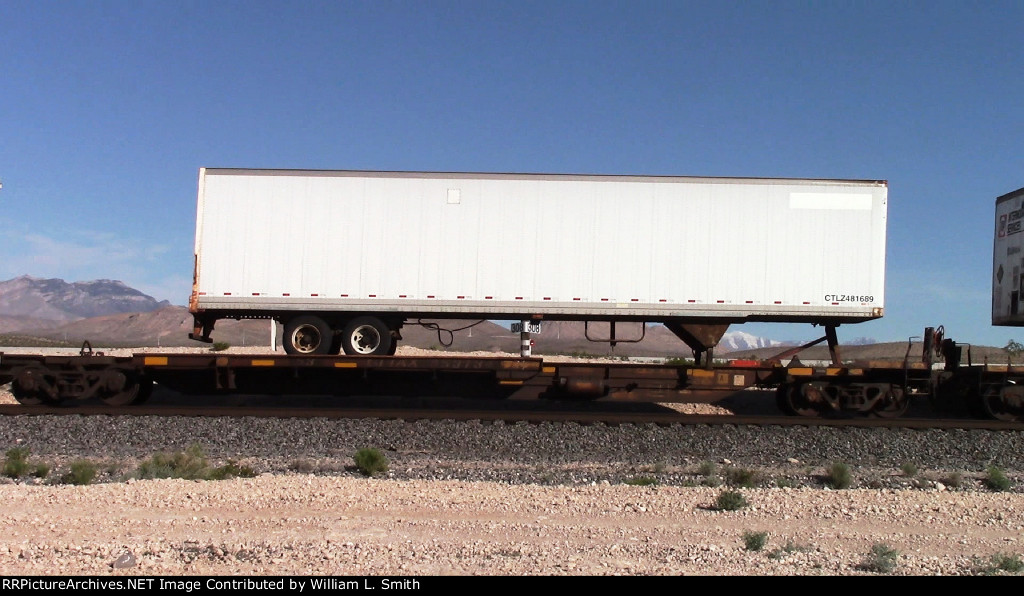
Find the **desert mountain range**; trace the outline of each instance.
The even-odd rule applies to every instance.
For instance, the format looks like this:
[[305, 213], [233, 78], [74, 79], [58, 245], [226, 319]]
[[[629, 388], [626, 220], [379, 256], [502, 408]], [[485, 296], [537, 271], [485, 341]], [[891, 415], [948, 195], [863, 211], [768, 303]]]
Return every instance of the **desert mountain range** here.
[[[119, 281], [103, 280], [70, 283], [60, 279], [46, 279], [26, 275], [0, 282], [0, 345], [63, 345], [80, 346], [84, 340], [97, 347], [202, 346], [188, 337], [193, 321], [186, 308], [155, 299]], [[534, 335], [534, 354], [579, 354], [658, 357], [691, 357], [690, 349], [662, 325], [618, 324], [617, 337], [621, 340], [644, 338], [638, 343], [620, 343], [612, 350], [607, 344], [591, 342], [585, 337], [608, 338], [608, 324], [592, 323], [587, 330], [582, 322], [546, 322], [540, 334]], [[420, 326], [411, 321], [402, 329], [403, 345], [449, 351], [495, 351], [519, 353], [520, 335], [492, 321], [430, 321], [451, 332]], [[239, 346], [270, 345], [270, 322], [265, 320], [221, 320], [213, 333], [213, 340]], [[734, 328], [724, 337], [716, 350], [716, 354], [733, 353], [747, 357], [768, 357], [784, 349], [787, 343], [755, 336]], [[857, 343], [872, 343], [868, 339]]]

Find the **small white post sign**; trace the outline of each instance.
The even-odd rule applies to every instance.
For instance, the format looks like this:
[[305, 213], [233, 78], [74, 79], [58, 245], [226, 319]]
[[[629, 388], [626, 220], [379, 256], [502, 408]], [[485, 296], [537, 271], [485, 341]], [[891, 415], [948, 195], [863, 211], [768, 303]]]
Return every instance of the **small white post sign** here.
[[539, 334], [541, 331], [541, 323], [538, 321], [525, 321], [517, 323], [511, 323], [511, 331], [514, 333], [524, 333]]

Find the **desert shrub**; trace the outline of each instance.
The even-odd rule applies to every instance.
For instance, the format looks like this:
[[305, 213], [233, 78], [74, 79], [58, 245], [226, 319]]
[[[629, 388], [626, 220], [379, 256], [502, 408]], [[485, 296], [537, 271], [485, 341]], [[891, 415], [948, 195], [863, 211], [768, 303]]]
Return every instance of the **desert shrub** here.
[[29, 448], [25, 447], [15, 447], [7, 450], [3, 470], [3, 475], [12, 478], [18, 478], [28, 474], [30, 467], [28, 462]]
[[37, 463], [31, 472], [33, 477], [42, 479], [48, 477], [50, 470], [50, 466], [45, 463]]
[[364, 448], [357, 451], [354, 456], [354, 461], [357, 468], [364, 476], [373, 476], [379, 473], [383, 473], [388, 470], [389, 464], [387, 457], [379, 450], [374, 448]]
[[895, 568], [899, 553], [898, 551], [883, 543], [874, 544], [862, 563], [859, 566], [860, 569], [879, 573], [891, 573]]
[[255, 472], [251, 467], [237, 464], [236, 462], [230, 461], [227, 464], [213, 469], [208, 472], [206, 476], [207, 480], [222, 480], [234, 478], [251, 478], [256, 476]]
[[852, 484], [852, 475], [849, 466], [844, 463], [837, 462], [832, 464], [826, 476], [826, 481], [829, 486], [835, 489], [844, 489], [849, 488]]
[[560, 352], [556, 354], [558, 355], [567, 356], [571, 358], [578, 359], [593, 359], [602, 357], [602, 356], [584, 351], [578, 350], [579, 351]]
[[168, 461], [169, 466], [174, 473], [173, 477], [187, 479], [203, 479], [207, 477], [209, 472], [209, 465], [202, 447], [198, 444], [192, 444], [184, 451], [173, 454]]
[[1018, 555], [1000, 552], [991, 556], [986, 564], [981, 565], [977, 571], [981, 574], [988, 575], [1003, 573], [1017, 574], [1024, 571], [1024, 563]]
[[761, 551], [767, 543], [768, 537], [768, 532], [762, 532], [744, 531], [743, 538], [745, 549], [749, 551]]
[[702, 462], [699, 467], [698, 470], [699, 475], [703, 476], [702, 485], [712, 487], [718, 486], [721, 482], [717, 474], [717, 468], [715, 464], [711, 462]]
[[97, 475], [97, 465], [89, 460], [83, 459], [79, 459], [73, 461], [70, 465], [68, 472], [61, 476], [60, 481], [63, 484], [78, 485], [90, 485]]
[[1011, 485], [1011, 481], [1001, 469], [995, 466], [990, 466], [986, 471], [985, 485], [991, 490], [1000, 492], [1008, 490]]
[[756, 471], [744, 468], [729, 468], [726, 472], [726, 481], [731, 486], [746, 488], [752, 488], [762, 482], [762, 475]]
[[172, 463], [174, 457], [170, 454], [162, 452], [153, 455], [148, 459], [140, 463], [135, 473], [135, 477], [141, 479], [154, 479], [171, 478], [176, 477]]
[[154, 454], [150, 459], [144, 461], [139, 465], [136, 476], [142, 479], [173, 478], [190, 479], [204, 479], [208, 473], [209, 467], [202, 447], [197, 444], [193, 444], [184, 451], [173, 453], [162, 452]]
[[958, 488], [962, 486], [963, 480], [962, 475], [958, 472], [952, 472], [940, 478], [940, 482], [949, 487], [954, 488]]
[[794, 481], [786, 477], [779, 477], [774, 480], [775, 486], [779, 488], [794, 488], [799, 485]]
[[12, 478], [19, 478], [28, 475], [41, 479], [48, 477], [50, 470], [50, 465], [43, 462], [38, 462], [33, 464], [28, 461], [30, 450], [26, 447], [16, 447], [7, 451], [2, 471], [3, 475]]
[[203, 450], [199, 444], [193, 444], [183, 451], [172, 453], [164, 452], [156, 453], [138, 466], [135, 476], [141, 479], [173, 478], [197, 480], [219, 480], [240, 477], [252, 477], [256, 474], [250, 467], [241, 465], [231, 461], [221, 467], [211, 468]]
[[809, 550], [809, 547], [798, 545], [791, 541], [787, 541], [786, 545], [775, 550], [768, 554], [768, 558], [775, 560], [780, 559], [784, 556], [796, 552], [805, 552]]
[[913, 477], [917, 475], [918, 469], [916, 465], [911, 462], [906, 462], [901, 465], [901, 470], [904, 475], [908, 477]]
[[226, 342], [214, 342], [209, 350], [214, 351], [222, 351], [226, 350], [230, 348], [230, 344]]
[[721, 511], [734, 511], [748, 506], [748, 502], [740, 492], [727, 490], [720, 493], [716, 499], [714, 509]]

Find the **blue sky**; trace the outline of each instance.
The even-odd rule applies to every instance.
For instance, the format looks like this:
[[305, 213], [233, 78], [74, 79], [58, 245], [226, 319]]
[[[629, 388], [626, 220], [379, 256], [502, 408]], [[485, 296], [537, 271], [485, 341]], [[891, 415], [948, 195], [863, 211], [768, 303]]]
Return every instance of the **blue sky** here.
[[[366, 1], [0, 1], [0, 280], [26, 274], [76, 281], [110, 277], [177, 304], [186, 304], [191, 282], [197, 173], [200, 167], [420, 170], [880, 179], [889, 180], [889, 207], [886, 318], [839, 329], [840, 337], [903, 341], [929, 325], [945, 324], [947, 335], [961, 342], [1003, 346], [1012, 338], [1024, 342], [1024, 330], [989, 325], [994, 198], [1024, 186], [1024, 46], [1020, 44], [1021, 2], [635, 1], [628, 2]], [[818, 337], [810, 326], [748, 325], [739, 329], [782, 340]], [[324, 232], [345, 233], [342, 222]]]

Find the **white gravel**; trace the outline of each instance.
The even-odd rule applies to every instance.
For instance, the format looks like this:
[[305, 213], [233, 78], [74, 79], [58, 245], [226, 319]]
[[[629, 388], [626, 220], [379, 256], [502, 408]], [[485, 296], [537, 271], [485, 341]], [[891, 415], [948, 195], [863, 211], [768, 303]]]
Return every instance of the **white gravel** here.
[[[437, 575], [855, 575], [876, 573], [878, 559], [869, 554], [878, 543], [898, 551], [891, 573], [956, 575], [982, 573], [996, 553], [1019, 553], [1024, 520], [1024, 495], [908, 490], [751, 489], [742, 491], [750, 506], [730, 513], [711, 508], [721, 490], [707, 487], [571, 486], [510, 485], [498, 482], [405, 481], [291, 474], [213, 482], [154, 480], [80, 487], [16, 485], [0, 486], [5, 507], [0, 519], [0, 573], [7, 575], [59, 574], [432, 576]], [[760, 552], [745, 550], [744, 533], [767, 532], [768, 542]], [[127, 553], [134, 564], [113, 570], [115, 561]]]

